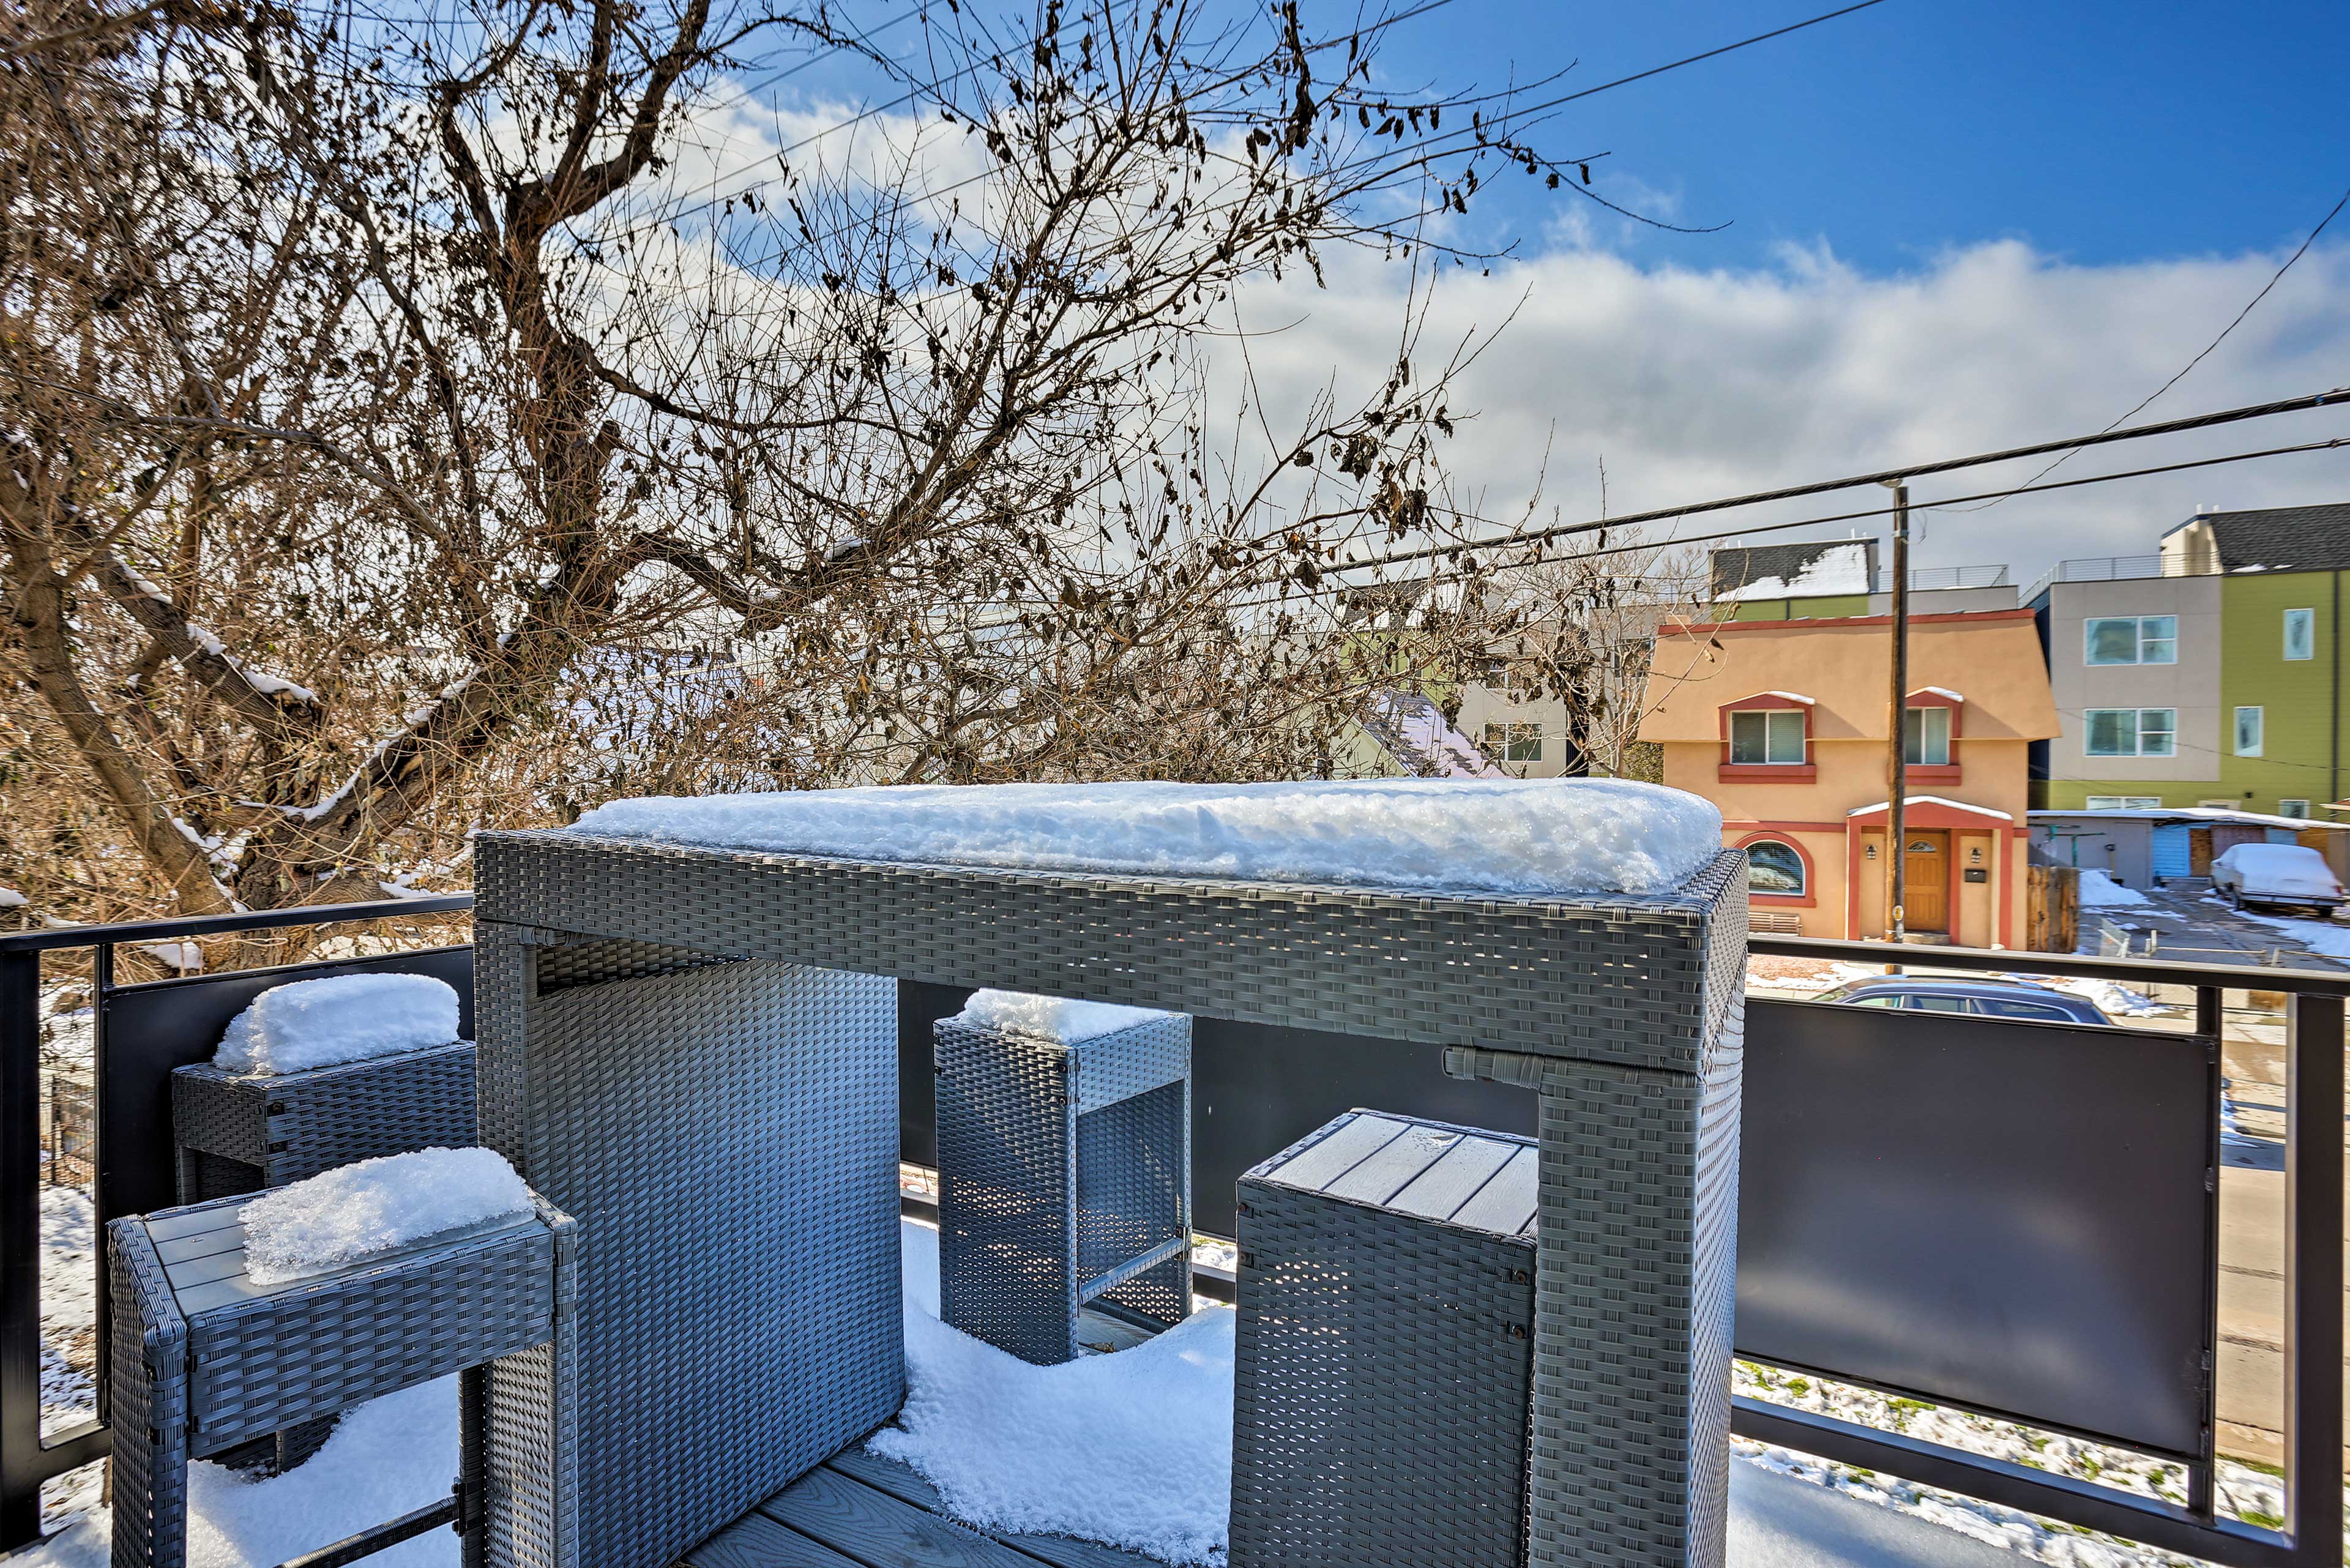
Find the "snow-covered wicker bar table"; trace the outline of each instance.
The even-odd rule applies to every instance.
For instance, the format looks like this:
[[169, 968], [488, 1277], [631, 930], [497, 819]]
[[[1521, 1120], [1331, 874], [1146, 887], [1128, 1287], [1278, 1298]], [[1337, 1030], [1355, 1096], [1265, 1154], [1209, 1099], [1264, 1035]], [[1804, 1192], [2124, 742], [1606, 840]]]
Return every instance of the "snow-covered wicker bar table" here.
[[1522, 1083], [1542, 1094], [1542, 1195], [1529, 1511], [1534, 1563], [1717, 1564], [1723, 1552], [1745, 904], [1743, 856], [1720, 849], [1718, 814], [1694, 796], [1617, 781], [1403, 781], [1315, 785], [1001, 786], [616, 804], [567, 830], [483, 836], [476, 843], [483, 1137], [585, 1227], [580, 1355], [581, 1568], [655, 1568], [891, 1414], [902, 1387], [896, 1273], [894, 992], [888, 978], [1019, 991], [1430, 1044], [1454, 1072]]

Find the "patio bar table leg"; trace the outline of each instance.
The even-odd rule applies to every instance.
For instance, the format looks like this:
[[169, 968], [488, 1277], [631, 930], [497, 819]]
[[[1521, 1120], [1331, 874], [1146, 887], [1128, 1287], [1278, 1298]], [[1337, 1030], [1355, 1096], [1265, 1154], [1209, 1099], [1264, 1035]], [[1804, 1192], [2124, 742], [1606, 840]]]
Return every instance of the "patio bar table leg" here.
[[1604, 1563], [1620, 1568], [1720, 1568], [1726, 1552], [1731, 1351], [1733, 1326], [1739, 1093], [1742, 1061], [1742, 1004], [1732, 1006], [1709, 1047], [1702, 1075], [1463, 1048], [1447, 1051], [1447, 1072], [1533, 1087], [1540, 1094], [1540, 1183], [1528, 1499], [1529, 1563], [1537, 1568]]
[[[579, 1223], [577, 1317], [559, 1308], [555, 1344], [494, 1363], [488, 1377], [487, 1568], [541, 1568], [536, 1554], [501, 1543], [528, 1541], [541, 1527], [531, 1499], [505, 1480], [509, 1459], [553, 1440], [556, 1469], [576, 1476], [577, 1521], [554, 1524], [576, 1568], [639, 1568], [666, 1563], [896, 1412], [904, 1396], [898, 1209], [895, 982], [879, 978], [476, 919], [481, 1137]], [[577, 1430], [537, 1436], [548, 1383], [567, 1379], [576, 1392]]]

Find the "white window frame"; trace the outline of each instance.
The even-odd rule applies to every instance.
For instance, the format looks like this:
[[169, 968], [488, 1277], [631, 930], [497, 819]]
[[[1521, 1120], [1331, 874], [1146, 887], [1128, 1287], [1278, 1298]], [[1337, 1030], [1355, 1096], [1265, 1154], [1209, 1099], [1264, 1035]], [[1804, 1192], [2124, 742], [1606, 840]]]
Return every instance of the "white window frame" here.
[[[2177, 709], [2173, 708], [2101, 708], [2083, 710], [2083, 755], [2092, 757], [2171, 757], [2176, 755]], [[2131, 716], [2130, 741], [2132, 749], [2126, 751], [2097, 751], [2091, 747], [2091, 737], [2096, 715], [2106, 713], [2127, 714]], [[2159, 750], [2147, 750], [2145, 743], [2147, 728], [2146, 719], [2148, 714], [2162, 714], [2164, 722], [2153, 732], [2162, 735], [2168, 743]]]
[[[2232, 732], [2233, 754], [2240, 757], [2261, 757], [2264, 751], [2264, 705], [2240, 705], [2235, 708]], [[2250, 744], [2246, 743], [2246, 717], [2251, 714]]]
[[[1944, 705], [1910, 707], [1905, 710], [1904, 752], [1906, 765], [1925, 766], [1949, 766], [1954, 760], [1951, 734], [1951, 710]], [[1916, 715], [1917, 755], [1911, 755], [1909, 719]], [[1937, 727], [1931, 716], [1940, 714], [1939, 737], [1934, 732]], [[1930, 755], [1939, 738], [1940, 755]]]
[[[2285, 661], [2307, 661], [2314, 659], [2314, 607], [2286, 608], [2282, 613], [2282, 657]], [[2297, 625], [2302, 630], [2302, 649], [2296, 653], [2294, 631]]]
[[[2084, 664], [2089, 667], [2119, 667], [2149, 664], [2175, 664], [2177, 660], [2177, 615], [2150, 615], [2147, 616], [2100, 616], [2085, 618], [2083, 637]], [[2094, 655], [2095, 628], [2114, 622], [2133, 622], [2132, 657], [2126, 659], [2098, 659]], [[2148, 628], [2166, 622], [2168, 628], [2158, 635]], [[2150, 657], [2149, 647], [2158, 651]]]
[[[1807, 715], [1800, 710], [1780, 709], [1733, 710], [1729, 716], [1731, 765], [1743, 766], [1798, 766], [1808, 761]], [[1742, 719], [1760, 720], [1762, 727], [1762, 755], [1761, 761], [1742, 761], [1737, 754], [1737, 731]], [[1772, 755], [1788, 725], [1794, 726], [1797, 753], [1793, 758]]]
[[1512, 721], [1488, 721], [1484, 727], [1484, 752], [1492, 761], [1517, 763], [1542, 761], [1543, 733], [1539, 722]]
[[2303, 820], [2311, 820], [2311, 801], [2307, 799], [2288, 799], [2281, 798], [2278, 803], [2278, 815]]
[[2085, 810], [2116, 810], [2160, 809], [2162, 803], [2160, 796], [2147, 795], [2088, 795]]

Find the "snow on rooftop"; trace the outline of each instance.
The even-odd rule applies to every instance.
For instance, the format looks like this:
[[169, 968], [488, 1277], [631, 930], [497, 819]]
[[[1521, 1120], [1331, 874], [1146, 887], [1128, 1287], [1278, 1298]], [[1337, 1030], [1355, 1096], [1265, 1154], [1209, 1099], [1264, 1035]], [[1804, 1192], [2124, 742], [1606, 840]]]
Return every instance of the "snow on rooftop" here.
[[2350, 823], [2293, 817], [2221, 807], [2140, 807], [2127, 808], [2038, 809], [2027, 813], [2033, 821], [2076, 818], [2102, 820], [2159, 822], [2186, 820], [2243, 826], [2255, 825], [2301, 830], [2313, 828], [2350, 829]]
[[1918, 689], [1919, 693], [1926, 693], [1939, 696], [1955, 702], [1963, 703], [1964, 699], [1961, 693], [1944, 687], [1929, 685]]
[[1815, 699], [1808, 695], [1789, 691], [1773, 690], [1762, 692], [1757, 695], [1780, 698], [1807, 706], [1815, 705]]
[[1814, 559], [1793, 577], [1762, 577], [1715, 595], [1722, 602], [1830, 595], [1866, 595], [1875, 591], [1868, 567], [1867, 541], [1839, 541]]
[[967, 1026], [1042, 1035], [1063, 1044], [1078, 1043], [1176, 1015], [1157, 1010], [1066, 999], [984, 988], [972, 994], [955, 1019]]
[[484, 1147], [424, 1149], [356, 1162], [267, 1192], [241, 1209], [248, 1275], [260, 1283], [277, 1282], [339, 1268], [464, 1228], [532, 1210], [532, 1194], [504, 1158]]
[[224, 1070], [244, 1074], [286, 1074], [451, 1043], [459, 1039], [460, 1012], [458, 995], [449, 984], [429, 976], [407, 974], [359, 974], [296, 982], [265, 991], [229, 1023], [213, 1061]]
[[657, 797], [616, 801], [581, 816], [574, 832], [752, 851], [1018, 869], [1221, 877], [1477, 894], [1659, 893], [1680, 886], [1721, 852], [1721, 812], [1700, 797], [1655, 784], [1615, 779], [1411, 779], [1222, 784], [1150, 783], [867, 787], [693, 798]]
[[[2012, 822], [2015, 819], [2011, 813], [1929, 794], [1911, 794], [1904, 796], [1905, 805], [1933, 805], [1990, 818]], [[1887, 809], [1890, 802], [1880, 802], [1853, 808], [1846, 813], [1847, 816], [1857, 816]]]

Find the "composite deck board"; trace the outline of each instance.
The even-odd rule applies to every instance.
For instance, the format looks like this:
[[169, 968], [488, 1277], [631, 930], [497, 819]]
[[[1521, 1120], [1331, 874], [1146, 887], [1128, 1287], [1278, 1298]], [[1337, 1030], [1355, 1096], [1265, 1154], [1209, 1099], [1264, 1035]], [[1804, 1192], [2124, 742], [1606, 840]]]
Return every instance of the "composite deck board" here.
[[818, 1468], [758, 1505], [759, 1511], [872, 1568], [1035, 1568], [1037, 1559], [828, 1468]]
[[856, 1560], [848, 1557], [754, 1511], [686, 1553], [681, 1562], [688, 1568], [862, 1568]]
[[[827, 1466], [914, 1506], [934, 1513], [942, 1511], [936, 1489], [915, 1470], [899, 1461], [869, 1454], [859, 1444], [832, 1458]], [[1098, 1543], [1065, 1537], [997, 1533], [993, 1538], [1055, 1568], [1154, 1568], [1153, 1560]]]

